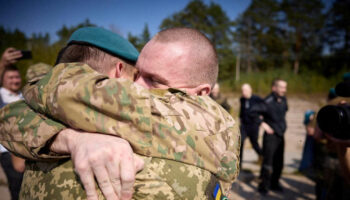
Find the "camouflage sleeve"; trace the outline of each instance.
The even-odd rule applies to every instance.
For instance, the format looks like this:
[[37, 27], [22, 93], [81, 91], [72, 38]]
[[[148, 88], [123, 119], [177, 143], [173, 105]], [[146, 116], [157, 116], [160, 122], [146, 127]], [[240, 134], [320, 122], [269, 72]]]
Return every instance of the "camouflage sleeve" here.
[[131, 144], [138, 144], [133, 146], [135, 151], [146, 153], [151, 141], [151, 134], [152, 130], [151, 121], [151, 115], [150, 95], [148, 91], [142, 87], [135, 84], [131, 81], [122, 79], [110, 79], [106, 76], [98, 73], [92, 69], [87, 65], [80, 63], [71, 63], [56, 65], [46, 76], [36, 83], [24, 86], [23, 94], [26, 102], [32, 109], [50, 117], [55, 120], [63, 122], [68, 127], [79, 129], [89, 132], [96, 132], [114, 135], [127, 139]]
[[45, 148], [54, 136], [63, 129], [65, 128], [65, 126], [35, 112], [31, 109], [28, 106], [24, 101], [18, 101], [7, 105], [0, 110], [0, 143], [9, 150], [17, 155], [25, 158], [34, 160], [49, 159], [63, 158], [68, 156], [62, 155], [57, 155], [53, 153], [48, 153]]

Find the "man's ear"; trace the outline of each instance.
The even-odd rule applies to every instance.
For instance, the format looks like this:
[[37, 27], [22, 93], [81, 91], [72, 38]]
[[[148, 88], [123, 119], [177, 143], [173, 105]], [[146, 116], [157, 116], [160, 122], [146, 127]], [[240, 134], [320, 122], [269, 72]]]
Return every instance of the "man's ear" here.
[[124, 63], [119, 61], [118, 61], [111, 70], [109, 74], [109, 77], [114, 78], [120, 78], [122, 75], [122, 71], [124, 67]]
[[211, 86], [208, 84], [202, 84], [194, 88], [193, 89], [193, 94], [200, 96], [202, 96], [209, 95], [211, 91]]

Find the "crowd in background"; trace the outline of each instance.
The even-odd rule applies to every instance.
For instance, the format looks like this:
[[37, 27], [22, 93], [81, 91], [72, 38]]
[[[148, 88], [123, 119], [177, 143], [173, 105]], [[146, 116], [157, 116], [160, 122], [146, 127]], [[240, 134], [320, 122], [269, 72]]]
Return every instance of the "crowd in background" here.
[[[261, 165], [258, 190], [261, 194], [266, 195], [270, 189], [277, 192], [283, 193], [283, 189], [279, 183], [279, 179], [283, 170], [284, 150], [284, 134], [287, 127], [285, 119], [285, 115], [288, 108], [287, 102], [285, 97], [287, 85], [285, 81], [277, 79], [272, 83], [272, 93], [263, 99], [258, 96], [253, 94], [251, 86], [247, 83], [241, 85], [240, 112], [239, 116], [241, 129], [241, 167], [243, 162], [244, 148], [245, 139], [248, 137], [252, 146], [258, 157], [257, 164]], [[342, 159], [337, 148], [342, 145], [329, 138], [328, 134], [322, 132], [318, 127], [316, 117], [318, 112], [314, 110], [306, 110], [303, 123], [305, 127], [305, 142], [298, 171], [310, 179], [315, 182], [315, 193], [316, 199], [348, 199], [350, 195], [350, 185], [346, 173], [342, 167], [341, 160], [350, 156], [345, 154]], [[327, 97], [327, 105], [349, 104], [348, 99], [338, 96], [334, 88], [331, 88]], [[260, 128], [264, 131], [262, 146], [260, 147], [258, 141]], [[345, 73], [343, 79], [344, 82], [349, 81], [350, 73]]]

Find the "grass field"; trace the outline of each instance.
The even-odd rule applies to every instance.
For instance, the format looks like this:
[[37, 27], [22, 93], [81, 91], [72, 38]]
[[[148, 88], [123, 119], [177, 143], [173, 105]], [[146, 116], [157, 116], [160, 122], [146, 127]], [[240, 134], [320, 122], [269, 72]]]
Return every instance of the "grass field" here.
[[254, 93], [262, 95], [268, 94], [271, 89], [271, 82], [276, 78], [280, 78], [286, 80], [288, 83], [288, 93], [291, 94], [303, 95], [318, 94], [327, 94], [330, 88], [335, 87], [336, 84], [342, 80], [343, 72], [329, 78], [319, 74], [307, 71], [296, 75], [290, 70], [280, 69], [271, 71], [261, 72], [244, 73], [240, 74], [240, 80], [236, 81], [234, 77], [226, 80], [219, 80], [221, 87], [223, 92], [227, 93], [234, 92], [240, 92], [240, 88], [243, 83], [248, 83], [253, 87]]

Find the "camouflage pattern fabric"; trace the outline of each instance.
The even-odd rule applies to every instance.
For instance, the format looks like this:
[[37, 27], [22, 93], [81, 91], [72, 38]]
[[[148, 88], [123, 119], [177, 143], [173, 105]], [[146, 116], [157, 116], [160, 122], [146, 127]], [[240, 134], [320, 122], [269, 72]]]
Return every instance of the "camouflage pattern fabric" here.
[[[3, 146], [13, 153], [26, 159], [36, 160], [45, 159], [54, 159], [56, 154], [45, 151], [45, 148], [52, 137], [65, 128], [65, 126], [33, 111], [23, 100], [21, 100], [4, 106], [0, 111], [0, 141]], [[57, 158], [66, 158], [66, 155], [57, 155]]]
[[[146, 90], [133, 84], [129, 81], [118, 79], [111, 79], [96, 72], [86, 65], [76, 63], [74, 64], [64, 64], [56, 66], [51, 73], [36, 84], [27, 86], [24, 93], [28, 103], [35, 109], [65, 123], [74, 128], [78, 128], [93, 132], [99, 132], [121, 136], [129, 141], [137, 153], [150, 156], [175, 160], [206, 169], [212, 172], [225, 183], [223, 188], [226, 192], [238, 173], [239, 142], [240, 137], [237, 125], [227, 112], [207, 97], [197, 97], [189, 96], [178, 90], [171, 89], [167, 90], [152, 90], [151, 94]], [[22, 145], [31, 151], [31, 155], [36, 158], [58, 158], [50, 152], [46, 153], [43, 147], [57, 132], [46, 133], [45, 139], [39, 139], [35, 147], [28, 148], [29, 141], [24, 141]], [[1, 110], [0, 115], [7, 122], [10, 115]], [[11, 140], [0, 138], [6, 143], [11, 144]], [[33, 135], [37, 137], [38, 133], [34, 131]], [[35, 137], [26, 138], [33, 141]], [[19, 130], [17, 134], [24, 135]], [[77, 87], [80, 83], [82, 87]]]
[[[212, 199], [211, 195], [203, 192], [208, 191], [213, 191], [213, 186], [209, 183], [213, 181], [211, 173], [207, 171], [191, 165], [187, 165], [179, 162], [163, 159], [146, 157], [142, 157], [145, 161], [145, 167], [141, 172], [137, 173], [134, 188], [134, 194], [132, 199], [145, 200], [150, 200], [155, 199], [164, 200], [187, 199], [189, 200], [196, 199], [200, 200], [205, 199]], [[27, 162], [27, 167], [24, 176], [20, 195], [21, 199], [86, 199], [86, 194], [77, 174], [75, 174], [72, 161], [64, 159], [53, 163], [41, 162]], [[97, 191], [99, 199], [105, 199], [99, 189]]]
[[26, 80], [30, 82], [39, 80], [40, 79], [50, 71], [52, 67], [50, 65], [43, 63], [39, 63], [32, 65], [27, 69], [26, 76]]
[[[24, 101], [19, 101], [5, 107], [0, 113], [6, 115], [6, 123], [0, 123], [2, 132], [0, 135], [1, 141], [12, 141], [7, 143], [1, 142], [9, 149], [13, 152], [20, 152], [21, 155], [32, 160], [40, 160], [36, 162], [27, 160], [20, 195], [21, 199], [86, 199], [86, 195], [78, 176], [74, 171], [72, 160], [62, 159], [56, 162], [45, 162], [46, 154], [43, 150], [46, 143], [41, 141], [47, 141], [47, 138], [37, 140], [40, 135], [52, 135], [62, 130], [64, 126], [50, 119], [36, 113], [27, 106]], [[142, 157], [145, 162], [145, 168], [136, 175], [135, 191], [132, 199], [212, 199], [210, 192], [214, 190], [214, 187], [218, 180], [208, 171], [194, 166], [171, 160], [146, 157]], [[49, 154], [47, 158], [62, 158], [62, 155]], [[104, 198], [100, 190], [98, 189], [99, 200]], [[23, 140], [29, 143], [23, 144]], [[2, 114], [1, 118], [5, 118]], [[38, 152], [39, 148], [42, 152]]]

